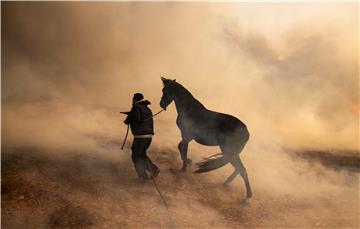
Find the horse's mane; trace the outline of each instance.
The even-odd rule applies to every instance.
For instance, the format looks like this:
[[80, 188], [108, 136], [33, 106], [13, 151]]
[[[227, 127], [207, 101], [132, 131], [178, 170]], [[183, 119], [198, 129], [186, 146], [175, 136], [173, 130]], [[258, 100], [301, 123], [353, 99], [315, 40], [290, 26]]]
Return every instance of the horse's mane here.
[[198, 107], [206, 109], [205, 106], [194, 97], [189, 90], [187, 90], [184, 86], [179, 83], [175, 81], [173, 81], [173, 87], [178, 95], [180, 95], [188, 102], [192, 102], [194, 106], [195, 105], [198, 106]]

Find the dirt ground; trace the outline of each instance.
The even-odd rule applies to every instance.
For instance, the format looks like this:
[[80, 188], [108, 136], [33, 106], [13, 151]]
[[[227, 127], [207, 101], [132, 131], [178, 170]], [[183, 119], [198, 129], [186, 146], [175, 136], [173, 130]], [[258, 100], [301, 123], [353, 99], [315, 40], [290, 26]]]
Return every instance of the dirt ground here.
[[[155, 181], [168, 205], [168, 212], [152, 181], [140, 182], [136, 177], [130, 157], [105, 156], [98, 153], [70, 152], [45, 152], [40, 148], [12, 148], [2, 149], [2, 180], [1, 189], [2, 203], [1, 222], [2, 228], [168, 228], [172, 227], [185, 228], [330, 228], [359, 228], [359, 200], [355, 188], [341, 194], [328, 195], [318, 198], [300, 197], [284, 194], [276, 194], [254, 187], [254, 197], [246, 202], [243, 183], [240, 177], [227, 187], [221, 186], [221, 179], [204, 174], [194, 174], [190, 171], [183, 173], [177, 172], [180, 164], [177, 150], [151, 151], [150, 155], [161, 168], [161, 173]], [[331, 153], [314, 152], [292, 153], [292, 157], [308, 162], [322, 164], [335, 171], [346, 171], [349, 175], [349, 183], [356, 184], [359, 178], [359, 155], [335, 156]], [[227, 177], [221, 177], [223, 181]]]

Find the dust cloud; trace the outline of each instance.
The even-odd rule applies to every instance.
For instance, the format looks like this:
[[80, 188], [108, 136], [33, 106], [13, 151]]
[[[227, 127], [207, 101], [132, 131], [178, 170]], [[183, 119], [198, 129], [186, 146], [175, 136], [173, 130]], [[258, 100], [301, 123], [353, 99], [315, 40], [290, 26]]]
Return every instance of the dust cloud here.
[[[129, 141], [125, 152], [120, 152], [120, 146], [127, 127], [121, 121], [125, 118], [118, 112], [130, 110], [133, 92], [142, 92], [152, 103], [150, 107], [154, 112], [159, 111], [162, 85], [160, 76], [176, 79], [209, 109], [231, 114], [239, 118], [248, 126], [251, 137], [241, 156], [248, 171], [255, 198], [266, 203], [268, 195], [310, 200], [316, 211], [324, 212], [327, 206], [337, 206], [332, 213], [326, 211], [325, 215], [341, 215], [350, 210], [348, 225], [358, 225], [358, 175], [348, 171], [328, 169], [325, 165], [307, 162], [287, 152], [311, 149], [340, 152], [354, 151], [359, 155], [359, 114], [358, 3], [227, 3], [119, 2], [28, 2], [1, 2], [2, 58], [2, 152], [10, 152], [12, 148], [37, 147], [57, 158], [61, 152], [74, 152], [124, 163], [129, 159]], [[173, 161], [164, 161], [176, 169], [181, 160], [175, 151], [180, 135], [175, 123], [176, 111], [172, 105], [155, 119], [155, 136], [151, 151], [153, 157], [160, 157], [163, 152], [172, 152]], [[233, 170], [229, 165], [217, 171], [189, 179], [185, 185], [194, 186], [201, 179], [220, 184]], [[201, 201], [191, 202], [195, 212], [210, 214], [215, 226], [224, 225], [218, 211]], [[173, 210], [179, 218], [190, 219], [194, 211], [184, 211], [184, 202], [175, 200], [183, 193], [171, 192], [171, 184], [166, 194], [173, 200]], [[218, 148], [200, 146], [191, 142], [188, 156], [195, 160], [218, 152]], [[90, 174], [104, 178], [106, 173], [98, 166], [99, 170], [87, 169]], [[244, 192], [243, 182], [238, 177], [232, 188]], [[228, 202], [226, 195], [216, 191], [218, 201]], [[105, 193], [110, 192], [112, 179], [107, 179]], [[351, 202], [329, 202], [324, 196]], [[207, 225], [205, 216], [201, 214], [198, 225]], [[167, 181], [173, 179], [164, 171]], [[145, 207], [148, 202], [138, 200]], [[94, 165], [92, 161], [86, 167]]]

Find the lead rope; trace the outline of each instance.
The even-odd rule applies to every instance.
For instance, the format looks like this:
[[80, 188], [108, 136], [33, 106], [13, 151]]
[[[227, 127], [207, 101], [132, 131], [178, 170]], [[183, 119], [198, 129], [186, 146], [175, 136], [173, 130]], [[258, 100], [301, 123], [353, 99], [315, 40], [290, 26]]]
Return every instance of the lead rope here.
[[124, 146], [125, 145], [129, 130], [129, 125], [127, 125], [127, 129], [125, 137], [122, 145], [121, 150], [123, 150]]
[[166, 110], [162, 109], [161, 110], [150, 117], [146, 119], [142, 120], [142, 122], [147, 121], [151, 119], [162, 112]]
[[[162, 109], [161, 110], [150, 117], [146, 119], [140, 121], [142, 122], [147, 121], [151, 119], [162, 112], [166, 110]], [[122, 145], [121, 150], [123, 150], [124, 146], [125, 145], [129, 130], [129, 125], [127, 125], [127, 129], [125, 137]]]
[[[158, 193], [165, 207], [167, 214], [169, 222], [170, 223], [172, 228], [176, 228], [176, 225], [173, 220], [170, 213], [169, 209], [168, 204], [165, 198], [161, 192], [155, 181], [155, 178], [152, 178], [152, 180], [156, 190]], [[144, 120], [142, 120], [142, 122], [145, 121], [152, 119], [154, 117], [164, 111], [166, 110], [162, 109], [161, 110], [150, 117]], [[128, 135], [129, 129], [129, 125], [127, 125], [127, 130], [122, 147], [121, 146], [122, 151], [125, 144]], [[152, 168], [149, 165], [148, 163], [148, 168]]]

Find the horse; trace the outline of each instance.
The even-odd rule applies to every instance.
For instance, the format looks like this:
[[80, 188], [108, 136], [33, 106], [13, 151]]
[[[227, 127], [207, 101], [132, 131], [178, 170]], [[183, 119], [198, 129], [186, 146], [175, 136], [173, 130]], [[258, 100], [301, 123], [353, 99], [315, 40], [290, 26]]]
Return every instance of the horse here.
[[176, 121], [176, 123], [181, 132], [182, 139], [178, 145], [178, 147], [183, 164], [181, 170], [186, 171], [187, 166], [191, 165], [192, 161], [187, 157], [188, 145], [190, 141], [195, 140], [197, 143], [208, 146], [219, 146], [221, 152], [212, 156], [208, 157], [197, 163], [197, 169], [194, 173], [201, 173], [211, 171], [219, 168], [229, 163], [233, 166], [235, 170], [225, 181], [223, 185], [229, 185], [239, 173], [242, 177], [246, 186], [247, 198], [251, 198], [252, 194], [247, 172], [239, 156], [249, 139], [250, 135], [246, 125], [240, 120], [233, 116], [209, 110], [201, 103], [182, 85], [174, 80], [161, 77], [163, 84], [162, 95], [160, 103], [160, 107], [165, 110], [172, 101], [174, 101], [178, 115]]

